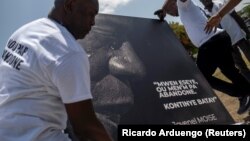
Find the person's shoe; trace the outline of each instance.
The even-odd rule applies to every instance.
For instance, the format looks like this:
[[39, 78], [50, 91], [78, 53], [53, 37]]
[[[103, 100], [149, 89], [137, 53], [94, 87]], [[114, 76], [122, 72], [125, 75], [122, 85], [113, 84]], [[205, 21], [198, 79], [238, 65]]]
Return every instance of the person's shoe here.
[[245, 97], [240, 97], [239, 100], [239, 105], [240, 103], [238, 111], [236, 112], [239, 114], [243, 114], [249, 110], [250, 108], [250, 96], [243, 96]]

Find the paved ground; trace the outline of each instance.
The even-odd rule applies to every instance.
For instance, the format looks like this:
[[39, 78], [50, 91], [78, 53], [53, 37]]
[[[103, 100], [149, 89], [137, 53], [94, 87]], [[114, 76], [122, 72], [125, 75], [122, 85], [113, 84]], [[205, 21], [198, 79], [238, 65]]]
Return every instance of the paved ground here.
[[239, 103], [237, 98], [235, 98], [228, 96], [225, 94], [218, 91], [215, 91], [217, 95], [221, 101], [224, 105], [227, 110], [235, 121], [236, 123], [240, 123], [244, 122], [245, 123], [250, 124], [250, 112], [244, 113], [246, 114], [239, 115], [237, 114], [237, 110], [239, 107]]
[[[244, 122], [248, 124], [250, 124], [250, 111], [244, 114], [240, 115], [237, 114], [237, 110], [239, 107], [239, 103], [238, 99], [233, 97], [229, 96], [228, 95], [218, 91], [215, 91], [215, 92], [228, 111], [235, 121], [236, 122]], [[223, 75], [218, 69], [214, 75], [217, 77], [222, 79], [226, 81], [230, 81], [224, 76]], [[249, 66], [249, 63], [248, 64]]]

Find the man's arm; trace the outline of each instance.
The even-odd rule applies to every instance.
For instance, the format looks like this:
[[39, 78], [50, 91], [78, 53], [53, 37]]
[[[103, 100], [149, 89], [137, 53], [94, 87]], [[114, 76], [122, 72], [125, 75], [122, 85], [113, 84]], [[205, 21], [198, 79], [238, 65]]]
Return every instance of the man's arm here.
[[154, 12], [154, 15], [157, 15], [161, 22], [162, 21], [163, 21], [166, 15], [167, 8], [168, 2], [171, 0], [165, 0], [164, 4], [163, 4], [162, 8]]
[[248, 28], [245, 23], [243, 19], [239, 16], [235, 10], [234, 11], [230, 13], [230, 14], [238, 24], [241, 28], [246, 34], [247, 38], [250, 38], [250, 30], [249, 32]]
[[65, 104], [65, 105], [69, 120], [73, 128], [75, 134], [78, 138], [81, 141], [85, 141], [90, 139], [92, 141], [111, 141], [111, 139], [104, 128], [100, 121], [97, 118], [95, 114], [91, 100], [83, 100], [85, 101], [75, 102], [77, 103]]
[[[171, 3], [172, 5], [174, 1], [175, 2], [178, 0], [165, 0], [164, 4], [163, 4], [162, 8], [154, 12], [154, 15], [157, 15], [161, 22], [162, 21], [163, 21], [166, 15], [166, 13], [170, 12], [168, 11], [172, 9], [169, 8], [173, 8], [172, 7]], [[179, 1], [185, 2], [188, 0], [181, 0]]]
[[206, 33], [211, 33], [212, 30], [219, 25], [222, 18], [226, 14], [242, 1], [243, 0], [232, 0], [228, 1], [228, 3], [222, 7], [223, 8], [219, 10], [218, 13], [211, 17], [208, 21], [206, 26], [204, 30], [205, 30]]
[[[97, 118], [94, 111], [91, 99], [92, 97], [91, 92], [89, 68], [89, 62], [87, 56], [81, 52], [73, 52], [67, 54], [59, 59], [63, 61], [58, 61], [55, 65], [54, 69], [51, 72], [51, 79], [58, 90], [63, 103], [64, 103], [69, 120], [77, 137], [83, 141], [83, 139], [89, 139], [92, 141], [112, 141], [108, 135], [103, 126]], [[81, 61], [74, 61], [76, 60], [83, 60]], [[58, 44], [60, 45], [60, 41]]]

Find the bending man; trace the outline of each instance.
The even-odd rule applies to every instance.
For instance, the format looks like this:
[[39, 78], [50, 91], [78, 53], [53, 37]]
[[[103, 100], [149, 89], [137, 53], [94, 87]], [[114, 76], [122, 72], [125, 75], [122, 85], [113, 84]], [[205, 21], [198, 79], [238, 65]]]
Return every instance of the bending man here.
[[63, 131], [66, 127], [66, 120], [70, 120], [75, 133], [80, 141], [86, 140], [101, 141], [111, 141], [103, 126], [96, 117], [92, 104], [90, 87], [89, 64], [87, 55], [80, 45], [76, 41], [76, 39], [83, 39], [95, 23], [94, 19], [99, 9], [97, 0], [55, 0], [53, 9], [49, 14], [47, 18], [42, 18], [29, 23], [18, 29], [9, 39], [5, 48], [0, 65], [0, 136], [2, 141], [68, 141], [72, 140]]

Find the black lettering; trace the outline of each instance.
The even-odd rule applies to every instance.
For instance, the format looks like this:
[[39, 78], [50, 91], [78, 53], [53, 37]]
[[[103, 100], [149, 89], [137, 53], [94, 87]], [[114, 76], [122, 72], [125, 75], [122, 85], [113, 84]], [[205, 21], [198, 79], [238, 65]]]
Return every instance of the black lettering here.
[[15, 66], [16, 69], [19, 70], [20, 70], [20, 66], [22, 62], [23, 64], [23, 60], [19, 60], [17, 64]]
[[14, 57], [14, 55], [10, 53], [11, 55], [6, 59], [7, 60], [5, 61], [11, 65], [16, 57], [15, 55]]
[[19, 45], [17, 42], [12, 48], [12, 51], [15, 51]]
[[18, 44], [17, 51], [16, 51], [19, 55], [23, 56], [21, 55], [22, 53], [22, 49], [25, 47], [21, 44]]
[[2, 58], [3, 60], [7, 52], [7, 50], [4, 50], [2, 56]]
[[22, 57], [24, 53], [27, 52], [28, 48], [20, 44], [20, 49], [18, 49], [18, 55], [19, 53]]
[[4, 58], [3, 58], [5, 62], [12, 54], [10, 52], [6, 51]]
[[24, 53], [27, 52], [28, 48], [23, 45], [18, 43], [15, 41], [11, 39], [11, 41], [10, 39], [7, 45], [7, 47], [13, 51], [14, 52], [15, 52], [20, 55], [23, 56]]
[[13, 41], [14, 40], [10, 39], [7, 44], [7, 47], [11, 46], [10, 45]]
[[22, 53], [22, 57], [23, 55], [23, 54], [27, 52], [28, 51], [28, 47], [25, 47]]
[[21, 60], [16, 57], [15, 58], [12, 63], [15, 68], [16, 68], [17, 64], [19, 64], [19, 63]]
[[9, 44], [8, 42], [8, 48], [14, 50], [12, 48], [15, 46], [16, 42], [17, 41], [12, 40], [11, 39]]
[[11, 53], [6, 50], [4, 50], [2, 57], [4, 61], [14, 68], [18, 70], [20, 70], [21, 63], [25, 62], [24, 61], [16, 56], [15, 56]]

